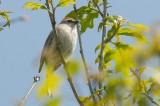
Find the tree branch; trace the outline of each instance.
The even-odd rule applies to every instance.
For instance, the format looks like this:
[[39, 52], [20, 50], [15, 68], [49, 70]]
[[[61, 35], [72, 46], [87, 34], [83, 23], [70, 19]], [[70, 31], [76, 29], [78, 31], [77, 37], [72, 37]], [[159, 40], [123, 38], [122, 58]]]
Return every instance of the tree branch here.
[[37, 83], [40, 79], [40, 77], [39, 76], [35, 76], [34, 79], [34, 81], [27, 93], [22, 100], [18, 106], [24, 106], [24, 104], [31, 92]]
[[[91, 82], [88, 68], [85, 58], [83, 50], [82, 42], [80, 32], [79, 23], [77, 27], [79, 41], [80, 51], [80, 52], [82, 59], [84, 65], [87, 78], [88, 82], [88, 86], [91, 94], [93, 94], [92, 98], [95, 103], [96, 101], [95, 96], [94, 96]], [[78, 20], [77, 11], [76, 4], [74, 4], [75, 17], [77, 21]]]
[[[63, 56], [60, 43], [60, 38], [59, 40], [57, 32], [56, 29], [55, 25], [56, 27], [55, 14], [55, 9], [53, 3], [53, 1], [51, 0], [52, 2], [51, 3], [52, 11], [52, 15], [49, 13], [50, 20], [52, 25], [53, 31], [54, 32], [55, 32], [56, 41], [58, 42], [56, 42], [58, 46], [57, 47], [57, 48], [59, 52], [64, 66], [66, 73], [68, 77], [68, 80], [72, 90], [77, 101], [81, 106], [83, 106], [82, 100], [81, 102], [77, 93], [73, 83], [72, 80], [69, 70], [67, 68], [66, 63]], [[46, 0], [46, 5], [49, 10], [50, 8], [48, 0]]]
[[92, 0], [94, 4], [98, 10], [97, 10], [99, 14], [100, 14], [103, 19], [105, 15], [104, 15], [100, 9], [100, 7], [96, 4], [94, 0]]
[[[102, 35], [102, 39], [101, 46], [102, 44], [100, 52], [99, 59], [100, 60], [98, 68], [99, 68], [99, 80], [98, 85], [99, 83], [99, 89], [103, 88], [102, 87], [102, 85], [101, 78], [100, 78], [102, 71], [103, 73], [103, 57], [104, 59], [103, 53], [105, 45], [105, 41], [106, 31], [106, 24], [105, 26], [106, 20], [104, 20], [103, 23], [103, 28]], [[105, 17], [107, 13], [107, 0], [103, 0], [103, 17]], [[99, 91], [100, 95], [102, 94], [101, 90], [100, 93]]]
[[141, 93], [147, 97], [147, 99], [148, 99], [154, 104], [157, 106], [160, 106], [160, 104], [159, 104], [153, 100], [154, 99], [147, 94], [145, 93]]

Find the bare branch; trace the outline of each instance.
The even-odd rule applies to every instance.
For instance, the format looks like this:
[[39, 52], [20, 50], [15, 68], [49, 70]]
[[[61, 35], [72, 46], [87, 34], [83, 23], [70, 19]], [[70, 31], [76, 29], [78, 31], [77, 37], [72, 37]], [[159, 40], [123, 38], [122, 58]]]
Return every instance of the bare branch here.
[[[99, 90], [100, 89], [102, 88], [102, 84], [101, 79], [100, 77], [102, 72], [103, 72], [103, 57], [104, 59], [103, 53], [105, 45], [105, 41], [106, 31], [106, 24], [105, 26], [106, 20], [103, 21], [103, 26], [102, 39], [101, 46], [102, 44], [99, 57], [100, 62], [99, 60], [99, 67], [98, 65], [99, 71], [99, 84], [98, 82], [99, 86]], [[103, 0], [103, 17], [105, 17], [107, 13], [107, 0]], [[100, 93], [99, 91], [100, 95], [102, 94], [101, 90]]]
[[[83, 50], [82, 42], [81, 37], [79, 25], [79, 23], [77, 27], [79, 42], [80, 48], [80, 52], [82, 59], [84, 65], [87, 78], [88, 82], [88, 84], [91, 95], [93, 94], [92, 84], [91, 83], [89, 72], [87, 64], [85, 58]], [[77, 21], [78, 20], [77, 11], [76, 4], [74, 4], [75, 17]], [[96, 101], [95, 96], [93, 95], [92, 98], [95, 103]]]
[[34, 79], [34, 81], [27, 93], [22, 100], [18, 106], [24, 106], [24, 104], [31, 92], [37, 83], [40, 79], [40, 77], [39, 76], [35, 76]]
[[141, 93], [147, 97], [147, 99], [148, 99], [154, 104], [157, 106], [160, 106], [160, 104], [159, 104], [153, 100], [153, 98], [147, 94], [145, 93]]

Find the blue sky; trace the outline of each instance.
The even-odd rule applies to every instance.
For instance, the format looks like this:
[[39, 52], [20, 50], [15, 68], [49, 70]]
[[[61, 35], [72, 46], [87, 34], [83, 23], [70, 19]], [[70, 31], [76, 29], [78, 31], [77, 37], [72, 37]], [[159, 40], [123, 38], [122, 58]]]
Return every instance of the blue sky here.
[[[27, 9], [23, 9], [23, 5], [29, 0], [2, 0], [2, 4], [0, 6], [0, 10], [10, 10], [14, 13], [10, 14], [11, 19], [21, 16], [25, 15], [29, 17], [29, 22], [20, 22], [13, 24], [12, 23], [10, 28], [5, 28], [5, 30], [0, 33], [0, 99], [0, 106], [12, 106], [22, 99], [24, 95], [33, 81], [33, 76], [37, 74], [39, 64], [39, 60], [42, 48], [47, 37], [52, 28], [51, 27], [49, 19], [47, 12], [43, 10], [37, 11], [32, 11]], [[112, 0], [114, 1], [109, 0], [110, 6], [114, 6], [108, 10], [110, 15], [120, 15], [128, 19], [133, 23], [140, 23], [149, 26], [153, 23], [160, 20], [160, 15], [158, 12], [160, 9], [160, 5], [159, 7], [160, 1], [158, 0], [147, 0], [149, 1], [143, 0]], [[87, 62], [91, 68], [94, 64], [94, 60], [96, 56], [94, 52], [95, 47], [101, 40], [101, 33], [97, 33], [97, 29], [89, 29], [82, 35], [83, 44]], [[30, 96], [26, 102], [26, 106], [40, 106], [43, 102], [37, 100], [36, 89], [35, 89]], [[58, 8], [56, 14], [57, 23], [59, 23], [68, 12], [72, 10], [71, 4], [69, 8]], [[68, 82], [65, 82], [65, 88], [61, 88], [66, 90], [65, 95], [67, 99], [66, 101], [69, 101], [68, 95], [74, 99], [72, 102], [66, 102], [62, 104], [65, 106], [65, 103], [71, 106], [75, 106], [78, 105], [73, 102], [75, 100], [69, 87]], [[73, 56], [72, 54], [72, 58], [80, 58], [79, 49], [78, 44]], [[78, 7], [85, 5], [86, 0], [78, 0]], [[87, 87], [82, 88], [86, 90], [81, 90], [82, 94], [87, 95], [86, 91]], [[40, 2], [37, 0], [31, 0], [35, 2]], [[44, 73], [40, 74], [43, 75]], [[1, 17], [0, 20], [1, 23]]]

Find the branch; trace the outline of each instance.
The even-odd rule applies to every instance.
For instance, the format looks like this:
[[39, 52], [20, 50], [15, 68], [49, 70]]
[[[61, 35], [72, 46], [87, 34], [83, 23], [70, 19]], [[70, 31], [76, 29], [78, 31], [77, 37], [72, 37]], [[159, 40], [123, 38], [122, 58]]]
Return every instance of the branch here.
[[[56, 28], [55, 25], [56, 27], [55, 14], [55, 9], [53, 3], [54, 2], [51, 2], [52, 12], [52, 14], [49, 13], [50, 20], [52, 25], [53, 31], [54, 32], [55, 32], [56, 41], [58, 42], [56, 42], [58, 46], [57, 47], [58, 50], [62, 60], [66, 73], [68, 77], [68, 80], [72, 90], [77, 101], [81, 106], [83, 106], [82, 100], [81, 102], [77, 93], [73, 83], [72, 80], [71, 76], [68, 69], [67, 69], [65, 60], [64, 59], [61, 48], [61, 44], [60, 46], [61, 43], [59, 38], [58, 37], [57, 30], [56, 32]], [[49, 10], [50, 8], [48, 0], [46, 0], [46, 5]]]
[[147, 99], [148, 99], [154, 104], [157, 106], [160, 106], [160, 104], [159, 104], [153, 100], [153, 98], [147, 94], [145, 93], [141, 93], [147, 97]]
[[[100, 79], [100, 77], [103, 70], [103, 57], [104, 59], [103, 53], [105, 45], [105, 41], [106, 31], [106, 24], [105, 26], [106, 20], [104, 20], [103, 23], [103, 28], [102, 37], [102, 41], [101, 46], [102, 44], [100, 52], [99, 59], [100, 60], [98, 68], [99, 68], [99, 80], [98, 85], [99, 83], [99, 89], [103, 88], [102, 87], [101, 77]], [[107, 13], [107, 0], [103, 0], [103, 16], [105, 17]], [[102, 94], [101, 90], [100, 93], [99, 91], [100, 95]]]
[[[20, 16], [16, 18], [11, 19], [10, 22], [12, 24], [23, 21], [25, 22], [29, 20], [29, 17], [24, 15], [25, 16]], [[0, 27], [1, 27], [7, 22], [0, 22]]]
[[97, 10], [101, 16], [103, 19], [105, 15], [104, 15], [100, 9], [100, 7], [96, 4], [94, 0], [92, 0], [94, 4], [98, 10]]
[[[79, 41], [80, 51], [80, 52], [82, 59], [85, 69], [85, 71], [87, 76], [88, 84], [91, 95], [93, 94], [93, 93], [92, 84], [91, 84], [89, 72], [87, 64], [85, 58], [83, 50], [82, 42], [81, 37], [79, 25], [79, 23], [77, 27]], [[77, 21], [78, 20], [77, 11], [76, 4], [74, 4], [75, 17]], [[96, 101], [95, 96], [93, 95], [92, 98], [95, 103]]]
[[34, 81], [27, 93], [22, 100], [18, 106], [24, 106], [24, 104], [28, 97], [31, 92], [37, 83], [40, 79], [40, 77], [39, 76], [35, 76], [34, 79]]

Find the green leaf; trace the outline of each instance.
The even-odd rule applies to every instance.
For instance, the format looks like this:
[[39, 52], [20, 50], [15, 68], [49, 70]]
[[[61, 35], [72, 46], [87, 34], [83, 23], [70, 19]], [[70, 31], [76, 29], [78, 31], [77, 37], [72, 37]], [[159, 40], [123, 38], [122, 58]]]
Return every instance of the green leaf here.
[[141, 75], [145, 70], [147, 68], [144, 66], [143, 66], [138, 69], [138, 70]]
[[128, 26], [131, 26], [137, 29], [147, 31], [150, 29], [146, 26], [141, 24], [128, 24]]
[[119, 44], [121, 45], [116, 46], [115, 52], [114, 55], [114, 59], [116, 64], [115, 65], [115, 69], [117, 72], [121, 72], [125, 75], [128, 76], [130, 71], [130, 67], [131, 68], [136, 66], [136, 64], [132, 57], [132, 49], [129, 49], [131, 48], [126, 45], [121, 43]]
[[118, 48], [120, 48], [118, 49], [129, 50], [133, 48], [129, 45], [122, 42], [114, 42], [113, 44]]
[[93, 0], [96, 4], [102, 1], [100, 0]]
[[98, 63], [99, 63], [99, 57], [97, 55], [97, 58], [95, 60], [95, 64]]
[[101, 44], [99, 44], [95, 49], [95, 54], [96, 52], [96, 51], [101, 49]]
[[116, 16], [107, 16], [103, 18], [103, 21], [105, 21], [109, 22], [115, 26], [117, 29], [118, 23], [117, 18], [114, 17]]
[[[94, 26], [94, 22], [93, 22], [95, 18], [98, 18], [98, 12], [95, 10], [86, 6], [83, 6], [77, 10], [78, 19], [80, 20], [81, 27], [81, 31], [84, 32], [85, 32], [87, 28], [93, 28]], [[75, 15], [74, 11], [70, 12], [66, 17], [70, 17], [75, 19]]]
[[89, 13], [87, 13], [87, 16], [81, 20], [80, 25], [81, 23], [81, 31], [84, 32], [85, 32], [87, 28], [93, 28], [94, 26], [94, 22], [92, 21], [96, 18], [98, 18], [98, 12], [96, 11], [92, 11]]
[[147, 44], [148, 41], [144, 35], [144, 32], [142, 30], [138, 29], [124, 28], [120, 28], [118, 31], [118, 35], [122, 35], [134, 37], [138, 39], [139, 41], [146, 42]]
[[[12, 12], [8, 10], [7, 10], [3, 11], [0, 11], [0, 16], [1, 16], [8, 21], [6, 23], [6, 24], [2, 26], [4, 27], [9, 26], [10, 28], [10, 18], [7, 14]], [[2, 29], [2, 28], [1, 27], [1, 29]]]
[[132, 58], [132, 47], [129, 45], [122, 42], [116, 42], [112, 43], [117, 47], [114, 49], [113, 49], [107, 44], [104, 50], [104, 64], [108, 64], [108, 67], [110, 62], [110, 61], [114, 60], [115, 62], [115, 69], [117, 72], [121, 72], [125, 75], [129, 75], [130, 69], [131, 68], [135, 66], [136, 66], [136, 65], [133, 59]]
[[82, 101], [84, 101], [86, 97], [82, 96], [79, 96], [79, 99]]
[[[79, 20], [82, 20], [83, 16], [92, 10], [89, 10], [91, 9], [87, 7], [87, 6], [83, 6], [78, 9], [77, 10], [77, 15]], [[76, 12], [72, 11], [66, 15], [66, 17], [70, 17], [74, 19], [75, 19], [75, 13]]]
[[44, 106], [60, 106], [61, 100], [62, 99], [58, 97], [58, 98], [53, 99], [46, 103]]
[[107, 36], [108, 38], [112, 37], [110, 36], [113, 35], [114, 31], [115, 33], [116, 27], [113, 25], [111, 29], [108, 31]]
[[58, 93], [60, 89], [60, 87], [62, 83], [62, 78], [63, 80], [62, 76], [55, 73], [53, 73], [53, 67], [47, 64], [46, 65], [46, 78], [42, 85], [39, 87], [38, 92], [38, 97], [41, 98], [46, 96], [47, 95], [52, 96], [53, 91], [55, 95], [57, 93]]
[[22, 7], [25, 8], [32, 9], [33, 10], [44, 9], [50, 11], [47, 7], [42, 4], [33, 2], [28, 2]]
[[74, 0], [60, 0], [57, 6], [58, 7], [70, 6], [68, 5], [70, 4], [76, 4]]
[[75, 60], [70, 60], [70, 61], [66, 63], [67, 67], [67, 68], [70, 72], [71, 76], [72, 76], [79, 72], [81, 67], [80, 65], [81, 65], [79, 61]]
[[91, 100], [91, 96], [86, 97], [82, 96], [79, 96], [79, 98], [83, 103], [85, 106], [93, 106], [93, 102]]
[[105, 69], [106, 67], [110, 66], [110, 62], [112, 59], [113, 61], [112, 56], [114, 53], [112, 55], [111, 51], [113, 51], [113, 50], [109, 44], [106, 44], [104, 50], [104, 64], [103, 65]]
[[113, 50], [109, 50], [111, 51], [106, 52], [104, 58], [104, 60], [105, 64], [114, 59], [114, 55], [115, 51]]
[[98, 33], [101, 29], [102, 31], [103, 23], [103, 22], [100, 22], [98, 28]]
[[0, 13], [6, 13], [4, 14], [12, 13], [12, 12], [8, 10], [3, 10], [5, 11], [1, 11]]

